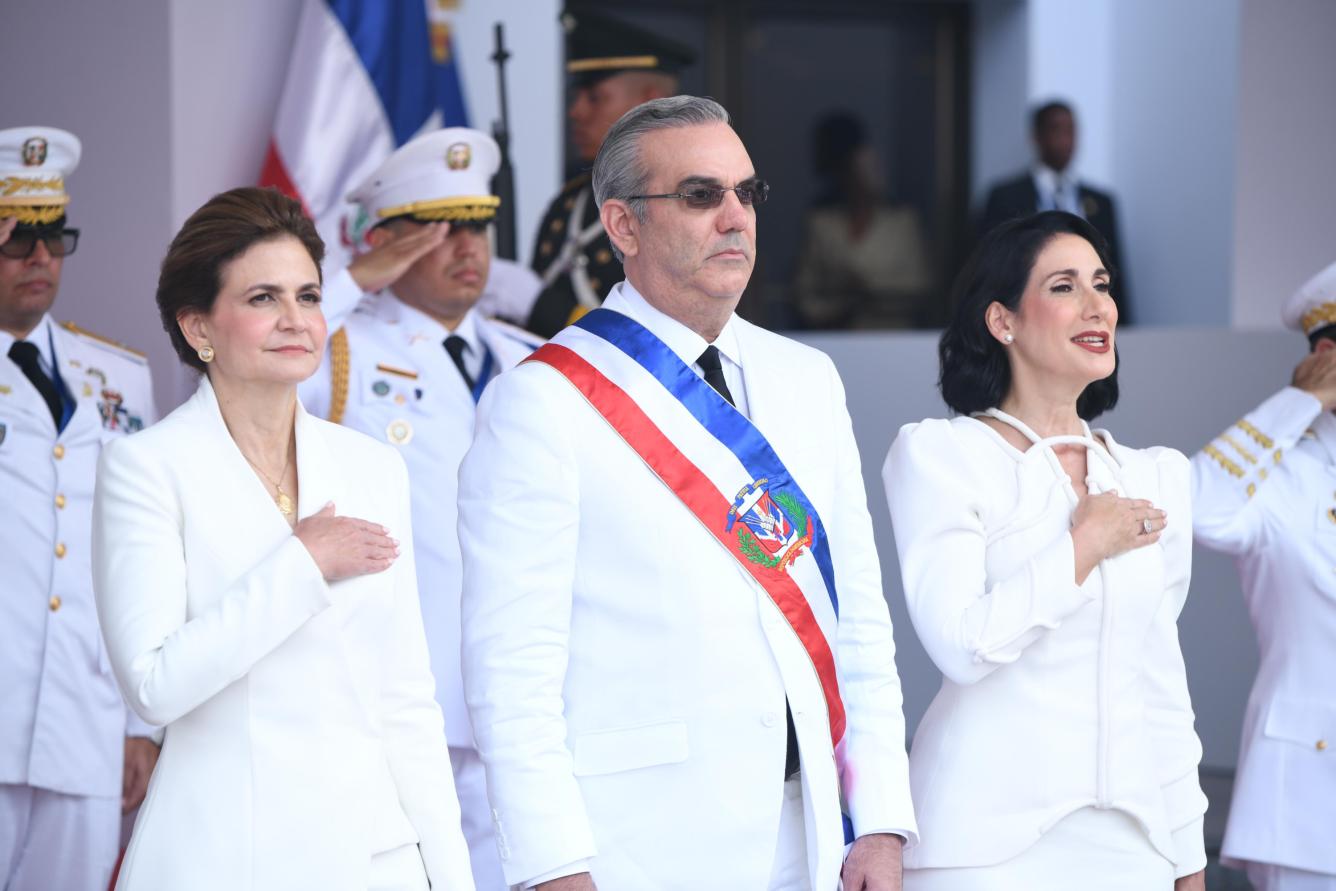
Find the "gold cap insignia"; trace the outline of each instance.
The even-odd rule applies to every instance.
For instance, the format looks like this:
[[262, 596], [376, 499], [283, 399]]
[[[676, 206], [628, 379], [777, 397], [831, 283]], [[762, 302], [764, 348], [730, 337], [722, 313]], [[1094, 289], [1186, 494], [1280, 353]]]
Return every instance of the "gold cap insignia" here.
[[459, 142], [449, 145], [446, 152], [446, 165], [451, 170], [462, 170], [467, 169], [471, 162], [471, 149], [468, 143]]
[[47, 157], [48, 143], [44, 137], [33, 137], [28, 139], [23, 143], [21, 151], [23, 166], [40, 166], [45, 163]]

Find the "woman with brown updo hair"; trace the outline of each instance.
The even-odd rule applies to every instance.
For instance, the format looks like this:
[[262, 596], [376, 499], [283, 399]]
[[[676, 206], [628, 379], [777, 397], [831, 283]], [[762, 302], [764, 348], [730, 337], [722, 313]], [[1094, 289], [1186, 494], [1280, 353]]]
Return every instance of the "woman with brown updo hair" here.
[[385, 889], [473, 889], [439, 706], [435, 703], [415, 580], [406, 469], [392, 448], [305, 413], [295, 389], [320, 365], [327, 330], [320, 306], [323, 244], [299, 203], [271, 190], [240, 188], [216, 196], [192, 215], [175, 238], [162, 265], [156, 303], [181, 361], [203, 373], [195, 395], [163, 421], [102, 451], [94, 510], [94, 570], [97, 605], [112, 665], [127, 701], [146, 721], [166, 726], [162, 752], [122, 868], [119, 889]]

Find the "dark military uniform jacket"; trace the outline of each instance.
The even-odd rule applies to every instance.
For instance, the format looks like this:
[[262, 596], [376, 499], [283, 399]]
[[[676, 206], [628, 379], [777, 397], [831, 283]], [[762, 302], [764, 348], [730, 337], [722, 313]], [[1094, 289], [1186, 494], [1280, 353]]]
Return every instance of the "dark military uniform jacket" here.
[[613, 254], [608, 236], [602, 228], [593, 195], [591, 174], [585, 173], [569, 181], [550, 205], [542, 221], [531, 266], [543, 281], [543, 288], [535, 301], [525, 327], [542, 337], [549, 338], [589, 310], [599, 306], [612, 286], [623, 279], [622, 266]]

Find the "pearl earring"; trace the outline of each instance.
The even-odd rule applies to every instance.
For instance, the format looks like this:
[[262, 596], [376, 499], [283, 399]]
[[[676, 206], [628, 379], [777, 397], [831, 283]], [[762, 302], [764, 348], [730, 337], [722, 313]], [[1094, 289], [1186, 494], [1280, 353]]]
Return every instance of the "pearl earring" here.
[[1012, 344], [1014, 341], [1014, 336], [1009, 333], [1005, 334], [1003, 339], [1006, 344]]
[[213, 348], [207, 344], [198, 349], [197, 353], [200, 360], [204, 363], [209, 363], [215, 358], [215, 352]]

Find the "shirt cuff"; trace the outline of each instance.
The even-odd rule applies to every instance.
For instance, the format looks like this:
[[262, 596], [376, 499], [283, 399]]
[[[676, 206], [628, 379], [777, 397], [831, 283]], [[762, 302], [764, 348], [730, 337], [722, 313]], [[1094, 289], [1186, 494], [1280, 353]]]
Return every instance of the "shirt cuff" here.
[[538, 876], [525, 882], [521, 887], [527, 891], [542, 883], [577, 874], [590, 872], [589, 860], [581, 860], [563, 866]]

